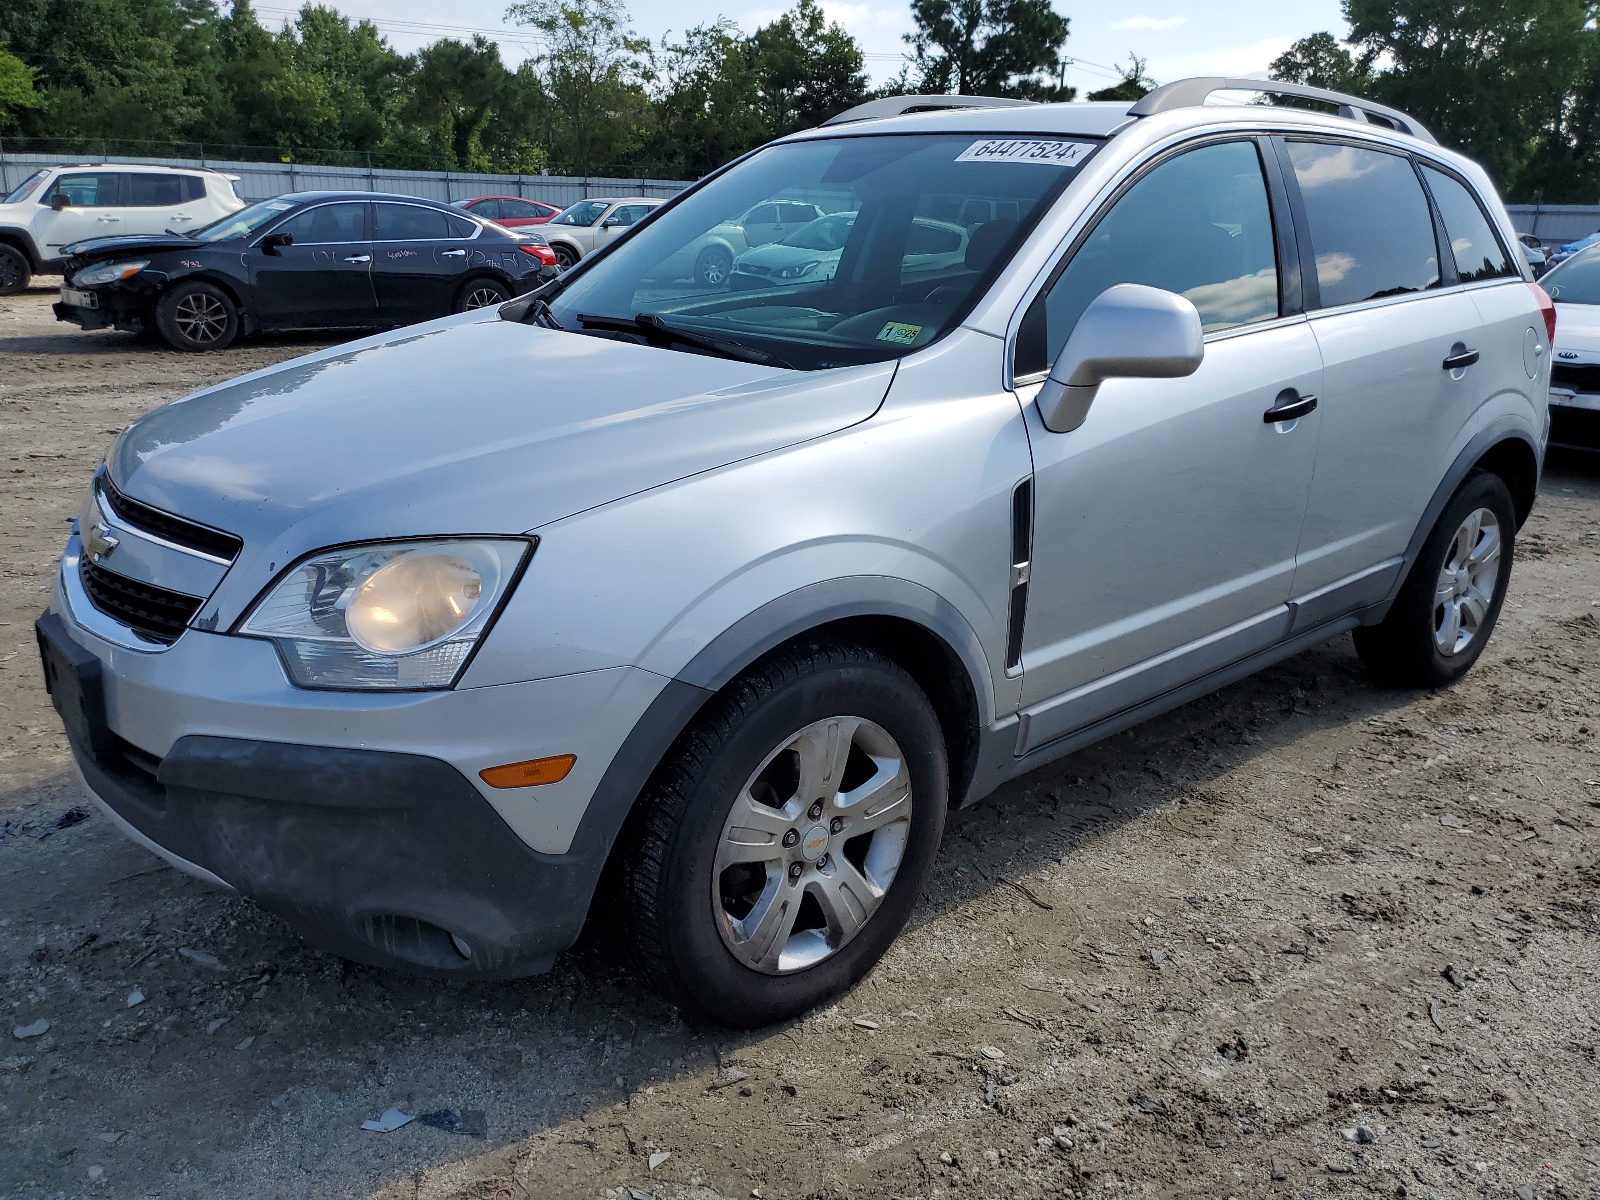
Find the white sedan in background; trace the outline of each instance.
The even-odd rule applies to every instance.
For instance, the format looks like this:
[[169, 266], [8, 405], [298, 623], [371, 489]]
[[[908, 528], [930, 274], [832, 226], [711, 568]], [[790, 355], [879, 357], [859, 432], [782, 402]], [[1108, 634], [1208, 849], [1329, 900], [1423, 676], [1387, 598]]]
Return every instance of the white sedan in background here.
[[1556, 303], [1557, 317], [1549, 398], [1551, 421], [1551, 445], [1600, 451], [1600, 245], [1588, 247], [1549, 271], [1539, 282]]

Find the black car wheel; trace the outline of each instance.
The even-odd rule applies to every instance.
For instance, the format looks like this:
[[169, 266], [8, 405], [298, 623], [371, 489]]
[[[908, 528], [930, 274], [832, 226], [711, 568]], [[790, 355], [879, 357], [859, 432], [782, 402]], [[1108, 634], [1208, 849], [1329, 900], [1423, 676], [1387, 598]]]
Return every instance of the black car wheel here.
[[7, 245], [0, 245], [0, 295], [11, 295], [21, 293], [28, 285], [31, 273], [31, 266], [25, 255], [14, 247]]
[[569, 270], [577, 264], [578, 256], [571, 248], [561, 244], [556, 244], [552, 248], [557, 260], [557, 264], [562, 271]]
[[457, 313], [503, 303], [511, 298], [511, 293], [507, 287], [495, 279], [484, 277], [480, 277], [466, 282], [457, 293], [453, 311]]
[[719, 287], [727, 285], [732, 266], [732, 256], [723, 246], [707, 246], [698, 256], [695, 266], [695, 280], [703, 286], [712, 287]]
[[226, 348], [237, 336], [240, 324], [237, 310], [231, 298], [218, 287], [201, 281], [190, 281], [179, 284], [163, 294], [156, 307], [156, 325], [163, 338], [176, 349], [192, 352], [214, 351]]
[[939, 720], [924, 692], [900, 666], [870, 649], [846, 643], [819, 642], [779, 651], [755, 666], [716, 698], [659, 769], [616, 854], [620, 876], [614, 899], [621, 901], [636, 963], [660, 990], [692, 1014], [749, 1029], [792, 1017], [850, 988], [868, 973], [903, 928], [932, 869], [948, 800], [948, 760]]

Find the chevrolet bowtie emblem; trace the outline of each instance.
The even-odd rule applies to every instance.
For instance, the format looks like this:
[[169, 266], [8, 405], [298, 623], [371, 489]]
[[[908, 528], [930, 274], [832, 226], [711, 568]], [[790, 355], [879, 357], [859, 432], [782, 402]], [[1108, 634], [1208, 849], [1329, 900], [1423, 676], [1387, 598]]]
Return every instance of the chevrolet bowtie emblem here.
[[118, 539], [110, 535], [109, 531], [103, 524], [96, 522], [90, 526], [84, 539], [86, 548], [94, 562], [102, 561], [113, 553], [119, 544]]

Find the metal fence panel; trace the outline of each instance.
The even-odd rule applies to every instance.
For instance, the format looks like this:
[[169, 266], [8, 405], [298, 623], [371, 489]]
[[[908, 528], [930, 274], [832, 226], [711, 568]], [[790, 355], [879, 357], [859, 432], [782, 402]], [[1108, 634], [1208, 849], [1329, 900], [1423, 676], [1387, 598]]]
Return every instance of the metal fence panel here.
[[1600, 206], [1572, 205], [1508, 205], [1507, 210], [1518, 232], [1534, 234], [1547, 244], [1561, 244], [1583, 238], [1600, 231]]
[[281, 163], [108, 156], [77, 156], [0, 152], [0, 194], [5, 193], [38, 168], [62, 165], [141, 164], [211, 169], [239, 177], [234, 187], [240, 198], [250, 202], [296, 191], [321, 190], [355, 190], [397, 193], [448, 202], [484, 195], [515, 195], [565, 207], [589, 196], [670, 198], [690, 185], [688, 181], [523, 175], [499, 175]]

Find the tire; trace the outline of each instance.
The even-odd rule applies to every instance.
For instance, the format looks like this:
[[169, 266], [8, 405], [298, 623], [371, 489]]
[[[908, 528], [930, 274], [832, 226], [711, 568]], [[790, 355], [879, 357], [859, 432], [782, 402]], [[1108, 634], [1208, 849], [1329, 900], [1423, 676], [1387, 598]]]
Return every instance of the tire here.
[[[616, 898], [623, 903], [631, 956], [641, 973], [688, 1014], [738, 1028], [755, 1028], [798, 1015], [849, 989], [869, 972], [906, 924], [935, 860], [948, 800], [948, 771], [944, 741], [935, 711], [917, 684], [892, 661], [859, 645], [816, 643], [776, 652], [728, 687], [687, 732], [655, 774], [621, 842]], [[849, 733], [842, 772], [828, 772], [829, 744], [841, 746], [840, 733]], [[766, 933], [786, 930], [777, 942]]]
[[483, 307], [501, 304], [511, 299], [510, 289], [494, 278], [480, 276], [465, 282], [459, 290], [453, 303], [452, 312], [459, 313]]
[[240, 326], [238, 311], [231, 297], [219, 288], [203, 281], [194, 280], [180, 283], [163, 294], [156, 305], [155, 314], [156, 327], [165, 341], [176, 349], [188, 352], [218, 351], [227, 348], [237, 337]]
[[559, 243], [551, 245], [556, 258], [559, 269], [564, 272], [575, 266], [579, 260], [579, 256], [568, 246]]
[[28, 287], [31, 275], [31, 265], [26, 255], [18, 249], [10, 245], [0, 244], [0, 295], [12, 295], [21, 293]]
[[1380, 624], [1353, 631], [1356, 653], [1377, 678], [1398, 686], [1436, 688], [1453, 684], [1471, 668], [1483, 651], [1498, 619], [1514, 560], [1515, 507], [1505, 482], [1497, 475], [1481, 471], [1472, 473], [1445, 507], [1387, 616]]
[[697, 258], [695, 265], [695, 278], [698, 283], [707, 287], [727, 287], [732, 268], [732, 256], [726, 248], [713, 245], [703, 249]]

